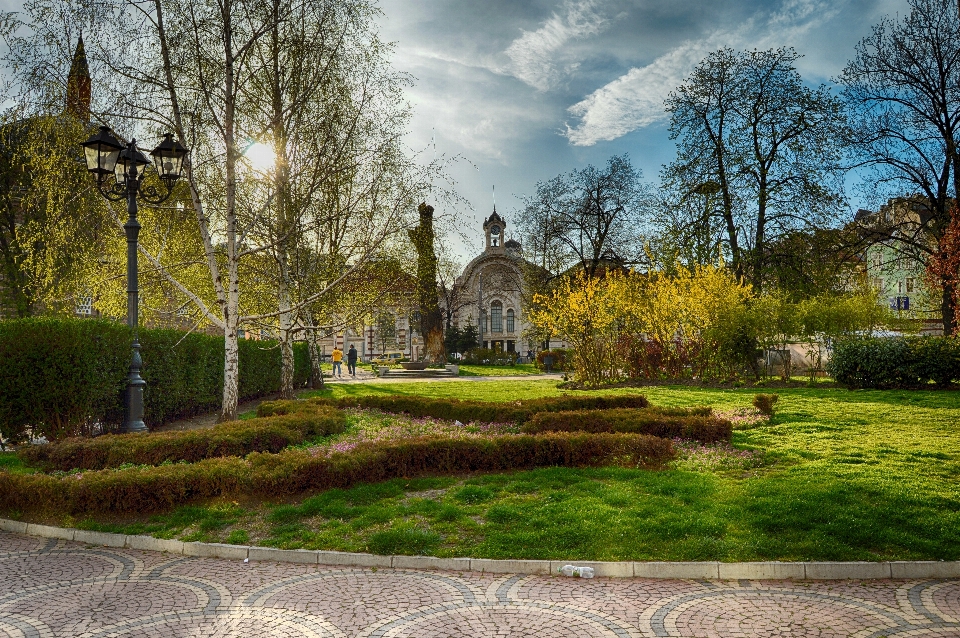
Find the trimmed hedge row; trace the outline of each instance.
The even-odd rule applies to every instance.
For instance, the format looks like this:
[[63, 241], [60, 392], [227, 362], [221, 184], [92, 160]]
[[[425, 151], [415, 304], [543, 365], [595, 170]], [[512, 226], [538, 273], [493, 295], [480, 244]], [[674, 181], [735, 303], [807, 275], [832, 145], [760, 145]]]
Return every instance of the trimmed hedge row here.
[[[571, 395], [501, 403], [452, 399], [435, 399], [417, 396], [397, 395], [369, 396], [347, 397], [336, 400], [321, 398], [313, 398], [308, 400], [344, 408], [354, 407], [380, 410], [391, 413], [402, 413], [417, 417], [430, 417], [448, 420], [473, 421], [497, 423], [524, 423], [534, 415], [543, 412], [551, 412], [581, 410], [602, 410], [620, 408], [646, 408], [649, 404], [645, 396], [589, 396]], [[270, 416], [272, 408], [263, 403], [258, 410], [258, 416]]]
[[17, 474], [0, 471], [0, 511], [8, 513], [52, 512], [78, 514], [121, 512], [157, 512], [206, 498], [268, 495], [275, 497], [383, 481], [395, 478], [483, 471], [502, 471], [551, 466], [579, 467], [626, 463], [654, 468], [676, 456], [671, 441], [646, 435], [624, 434], [553, 433], [542, 435], [509, 435], [490, 438], [451, 439], [421, 438], [393, 443], [370, 443], [330, 457], [314, 456], [303, 450], [286, 450], [277, 454], [254, 453], [243, 459], [235, 457], [208, 459], [194, 463], [95, 471], [61, 477], [43, 474]]
[[836, 342], [826, 371], [839, 382], [852, 388], [873, 388], [882, 389], [922, 387], [932, 382], [941, 387], [960, 381], [960, 339], [953, 337], [883, 337], [850, 339]]
[[[0, 438], [11, 441], [23, 440], [29, 430], [50, 440], [97, 433], [98, 424], [115, 425], [123, 420], [122, 392], [129, 365], [132, 338], [127, 326], [107, 320], [87, 319], [34, 318], [0, 321]], [[223, 337], [165, 329], [140, 329], [143, 362], [142, 375], [147, 382], [144, 398], [146, 423], [151, 426], [218, 408], [222, 399], [224, 348]], [[276, 342], [239, 340], [239, 396], [248, 399], [277, 391], [280, 386], [281, 354]], [[309, 356], [305, 344], [295, 344], [295, 383], [303, 386], [310, 374]]]
[[574, 432], [581, 431], [595, 433], [605, 432], [640, 433], [659, 437], [695, 440], [706, 443], [729, 442], [732, 436], [732, 422], [704, 414], [702, 409], [685, 410], [681, 409], [661, 410], [657, 409], [615, 409], [599, 411], [540, 412], [521, 427], [521, 431], [533, 434], [547, 432]]
[[73, 438], [45, 445], [35, 445], [21, 448], [17, 455], [30, 465], [39, 466], [48, 471], [95, 470], [118, 467], [124, 464], [157, 465], [167, 462], [195, 462], [214, 457], [245, 456], [253, 452], [277, 453], [310, 437], [342, 433], [346, 428], [346, 415], [331, 407], [303, 402], [275, 402], [285, 404], [275, 411], [276, 416], [248, 421], [238, 421], [220, 424], [211, 429], [129, 435], [106, 435], [95, 438]]

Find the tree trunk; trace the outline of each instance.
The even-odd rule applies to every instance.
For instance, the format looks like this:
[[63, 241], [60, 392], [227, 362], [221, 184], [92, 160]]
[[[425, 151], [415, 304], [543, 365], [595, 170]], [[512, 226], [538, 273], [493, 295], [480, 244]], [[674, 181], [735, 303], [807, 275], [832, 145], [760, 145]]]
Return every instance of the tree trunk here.
[[446, 362], [446, 356], [443, 335], [443, 319], [439, 304], [437, 276], [437, 259], [434, 246], [433, 207], [423, 203], [419, 206], [420, 222], [418, 227], [408, 232], [417, 251], [418, 257], [417, 277], [418, 291], [418, 303], [421, 316], [420, 331], [424, 338], [424, 361], [434, 364], [442, 364]]
[[321, 364], [322, 360], [320, 351], [317, 342], [317, 337], [315, 323], [311, 313], [307, 311], [307, 327], [308, 347], [311, 365], [311, 373], [308, 386], [312, 389], [320, 389], [324, 388], [324, 382]]
[[223, 402], [221, 416], [222, 421], [236, 420], [238, 415], [239, 387], [238, 337], [239, 317], [239, 247], [237, 241], [236, 192], [236, 170], [237, 152], [235, 134], [236, 121], [235, 104], [233, 35], [232, 30], [232, 2], [228, 1], [221, 5], [223, 44], [225, 58], [224, 87], [225, 102], [224, 107], [225, 185], [226, 249], [226, 257], [228, 269], [228, 283], [227, 302], [224, 314], [225, 336], [225, 362]]
[[943, 329], [944, 336], [952, 336], [957, 332], [956, 313], [955, 287], [953, 283], [944, 281], [943, 284], [943, 294], [941, 306]]
[[294, 385], [295, 366], [293, 344], [293, 326], [289, 291], [285, 282], [281, 281], [280, 288], [279, 336], [281, 349], [281, 382], [280, 393], [282, 399], [296, 399], [296, 393]]
[[224, 380], [222, 410], [220, 418], [220, 422], [232, 421], [236, 420], [238, 416], [239, 386], [239, 354], [237, 316], [235, 311], [230, 314], [226, 323], [225, 338]]

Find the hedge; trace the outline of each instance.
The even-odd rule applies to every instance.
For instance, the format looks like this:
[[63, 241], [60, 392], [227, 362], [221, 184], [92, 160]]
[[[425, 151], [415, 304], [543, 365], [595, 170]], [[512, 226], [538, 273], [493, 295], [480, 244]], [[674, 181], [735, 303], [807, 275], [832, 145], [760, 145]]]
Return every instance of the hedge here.
[[291, 445], [302, 443], [307, 438], [342, 433], [346, 428], [346, 414], [331, 407], [303, 402], [284, 402], [284, 406], [276, 411], [275, 417], [219, 424], [211, 429], [131, 435], [106, 435], [94, 438], [73, 438], [55, 443], [22, 447], [17, 455], [30, 465], [38, 466], [47, 471], [94, 470], [119, 467], [124, 464], [157, 465], [167, 462], [195, 462], [214, 457], [245, 456], [253, 452], [279, 452]]
[[883, 337], [849, 339], [836, 342], [826, 371], [838, 382], [852, 388], [873, 388], [882, 389], [923, 387], [932, 382], [942, 387], [960, 381], [960, 339], [953, 337]]
[[318, 456], [294, 448], [277, 454], [253, 453], [245, 459], [234, 457], [209, 459], [194, 463], [93, 471], [59, 477], [46, 474], [17, 474], [0, 471], [0, 510], [9, 515], [37, 512], [78, 515], [95, 513], [158, 512], [207, 498], [268, 495], [272, 498], [406, 477], [485, 471], [503, 471], [552, 466], [576, 467], [623, 464], [657, 467], [676, 456], [671, 441], [646, 435], [624, 434], [554, 433], [542, 435], [515, 435], [466, 439], [420, 438], [392, 443], [368, 443], [330, 457]]
[[[116, 322], [94, 319], [30, 318], [0, 322], [0, 435], [4, 440], [21, 441], [32, 427], [33, 434], [52, 440], [96, 433], [100, 424], [110, 427], [123, 421], [122, 392], [129, 367], [131, 336], [127, 327]], [[149, 427], [217, 408], [222, 400], [224, 341], [222, 337], [164, 329], [139, 329], [143, 362], [142, 375], [147, 382], [145, 393], [145, 420]], [[239, 340], [239, 397], [244, 400], [277, 391], [280, 386], [281, 354], [276, 342]], [[309, 356], [305, 344], [295, 344], [295, 383], [302, 386], [310, 374]]]
[[693, 440], [709, 443], [732, 440], [732, 425], [730, 421], [705, 414], [703, 409], [684, 410], [680, 409], [652, 409], [625, 409], [553, 412], [540, 412], [520, 428], [524, 432], [533, 434], [545, 432], [593, 432], [641, 433], [660, 437]]
[[[345, 397], [338, 400], [314, 398], [308, 400], [344, 408], [354, 407], [380, 410], [391, 413], [402, 413], [417, 417], [430, 417], [448, 420], [473, 421], [499, 423], [524, 423], [537, 413], [578, 410], [599, 410], [619, 408], [646, 408], [649, 404], [643, 395], [599, 396], [589, 396], [571, 395], [510, 402], [488, 402], [472, 400], [440, 399], [403, 395], [390, 395], [380, 396], [367, 396]], [[272, 413], [270, 405], [262, 404], [258, 410], [258, 416], [268, 416]]]

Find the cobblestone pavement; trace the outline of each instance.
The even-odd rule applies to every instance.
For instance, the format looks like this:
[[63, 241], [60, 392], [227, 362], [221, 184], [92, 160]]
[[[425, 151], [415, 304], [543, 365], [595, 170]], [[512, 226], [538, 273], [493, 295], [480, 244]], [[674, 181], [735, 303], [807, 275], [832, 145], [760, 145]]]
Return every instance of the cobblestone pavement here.
[[35, 538], [0, 532], [0, 637], [35, 638], [62, 637], [346, 637], [550, 637], [719, 636], [725, 638], [765, 636], [870, 637], [960, 636], [960, 581], [935, 580], [794, 582], [788, 581], [710, 581], [619, 579], [581, 580], [555, 577], [330, 567], [181, 557], [158, 553], [90, 547], [79, 543]]

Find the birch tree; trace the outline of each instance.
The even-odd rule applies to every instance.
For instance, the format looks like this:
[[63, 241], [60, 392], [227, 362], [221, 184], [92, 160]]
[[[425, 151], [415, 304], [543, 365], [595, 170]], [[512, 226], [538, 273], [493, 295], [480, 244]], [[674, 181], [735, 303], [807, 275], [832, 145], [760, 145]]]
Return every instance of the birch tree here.
[[[19, 37], [11, 48], [23, 69], [42, 69], [51, 32], [111, 23], [90, 48], [98, 97], [95, 115], [125, 136], [169, 130], [192, 151], [184, 171], [186, 199], [199, 235], [194, 258], [206, 265], [207, 281], [198, 285], [182, 277], [183, 256], [172, 262], [164, 240], [141, 243], [141, 259], [196, 309], [198, 315], [224, 331], [225, 348], [222, 420], [235, 419], [238, 399], [238, 332], [245, 323], [278, 325], [285, 341], [285, 360], [298, 313], [348, 280], [397, 230], [419, 196], [416, 167], [403, 156], [396, 125], [373, 145], [382, 152], [373, 160], [359, 162], [356, 148], [366, 148], [359, 137], [368, 130], [346, 117], [335, 118], [329, 109], [340, 89], [364, 87], [339, 74], [358, 68], [338, 58], [345, 49], [337, 39], [350, 40], [354, 51], [377, 40], [369, 37], [374, 9], [366, 3], [283, 3], [272, 0], [164, 0], [79, 3], [80, 9], [65, 12], [62, 0], [42, 0], [30, 6], [32, 35]], [[319, 287], [293, 294], [294, 270], [289, 264], [295, 243], [304, 230], [320, 228], [322, 219], [353, 248], [334, 254], [336, 266], [327, 276], [310, 280]], [[251, 141], [266, 135], [280, 157], [269, 194], [242, 154]], [[271, 272], [278, 294], [272, 310], [263, 308], [258, 290]], [[369, 100], [358, 111], [376, 127], [375, 113], [385, 102]], [[381, 45], [364, 50], [374, 66], [386, 62], [386, 49]], [[325, 235], [321, 252], [344, 245]], [[348, 91], [337, 96], [354, 105], [359, 93]], [[319, 67], [302, 64], [297, 57], [306, 52]], [[272, 255], [275, 267], [264, 267], [262, 255]], [[309, 39], [325, 33], [323, 42]], [[306, 172], [312, 161], [321, 166]], [[313, 132], [301, 135], [300, 125]]]
[[[399, 144], [409, 118], [409, 108], [401, 98], [410, 78], [389, 69], [388, 47], [378, 40], [372, 22], [379, 13], [365, 0], [347, 2], [326, 0], [271, 0], [265, 22], [271, 24], [270, 32], [255, 49], [258, 70], [243, 95], [253, 107], [253, 116], [273, 150], [277, 161], [266, 181], [272, 193], [251, 235], [274, 259], [277, 309], [275, 319], [283, 353], [282, 395], [293, 397], [293, 338], [314, 322], [305, 312], [316, 300], [337, 290], [330, 285], [351, 268], [364, 269], [372, 254], [395, 240], [422, 184], [416, 167], [404, 154]], [[261, 315], [251, 320], [270, 320], [275, 318]]]

